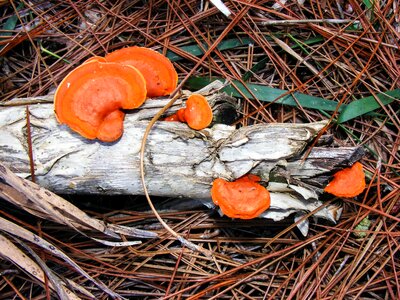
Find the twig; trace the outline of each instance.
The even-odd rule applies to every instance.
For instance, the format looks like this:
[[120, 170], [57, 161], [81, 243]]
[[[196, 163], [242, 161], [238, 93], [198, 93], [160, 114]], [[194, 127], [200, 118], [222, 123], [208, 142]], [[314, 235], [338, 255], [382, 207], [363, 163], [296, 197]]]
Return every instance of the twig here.
[[33, 154], [32, 143], [31, 132], [30, 113], [29, 108], [30, 107], [26, 106], [26, 129], [27, 137], [28, 151], [30, 168], [31, 180], [33, 182], [35, 182], [35, 168]]
[[156, 217], [166, 230], [171, 234], [186, 247], [192, 250], [198, 251], [202, 253], [207, 256], [212, 256], [210, 251], [187, 240], [174, 231], [169, 225], [164, 222], [158, 213], [153, 204], [147, 189], [145, 178], [144, 162], [145, 150], [147, 139], [152, 128], [155, 123], [174, 103], [178, 98], [178, 93], [187, 79], [189, 78], [208, 56], [218, 45], [222, 40], [229, 32], [234, 25], [242, 18], [246, 10], [235, 16], [228, 27], [225, 28], [225, 29], [196, 64], [180, 83], [173, 93], [171, 95], [171, 99], [152, 119], [147, 126], [142, 140], [140, 152], [140, 168], [141, 180], [145, 196], [148, 202], [148, 203]]

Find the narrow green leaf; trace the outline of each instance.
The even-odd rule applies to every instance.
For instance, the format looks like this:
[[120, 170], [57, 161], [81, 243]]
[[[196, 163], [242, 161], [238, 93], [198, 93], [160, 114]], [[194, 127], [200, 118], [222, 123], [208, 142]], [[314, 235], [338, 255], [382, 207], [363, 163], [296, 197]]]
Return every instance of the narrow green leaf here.
[[[350, 103], [345, 107], [341, 113], [338, 118], [338, 123], [342, 123], [358, 117], [373, 111], [373, 110], [381, 108], [381, 106], [373, 96], [369, 96], [364, 98], [356, 100]], [[384, 93], [378, 94], [376, 96], [380, 101], [383, 105], [387, 105], [391, 103], [396, 100], [400, 100], [400, 89], [395, 89], [397, 90], [388, 91]]]
[[300, 48], [306, 53], [309, 54], [309, 52], [302, 46], [305, 45], [311, 45], [322, 42], [325, 40], [322, 36], [318, 36], [310, 38], [309, 39], [304, 41], [300, 41], [290, 34], [287, 34], [287, 36], [293, 40], [296, 44], [290, 47], [293, 49]]
[[[247, 45], [254, 42], [251, 38], [245, 37], [244, 38], [238, 39], [239, 38], [230, 39], [222, 41], [221, 42], [217, 47], [220, 50], [225, 50], [232, 49], [238, 47]], [[181, 50], [195, 56], [200, 56], [204, 53], [200, 46], [196, 44], [197, 45], [191, 45], [183, 46], [179, 47]], [[172, 61], [178, 61], [184, 58], [180, 56], [172, 51], [167, 51], [166, 56]], [[209, 47], [205, 44], [203, 44], [203, 48], [206, 49]]]
[[41, 43], [40, 46], [40, 48], [43, 52], [52, 56], [58, 59], [62, 59], [65, 62], [69, 64], [71, 64], [71, 62], [66, 59], [65, 59], [53, 52], [43, 47]]
[[253, 73], [255, 73], [265, 67], [267, 62], [269, 61], [269, 57], [267, 56], [258, 61], [249, 71], [245, 72], [242, 76], [242, 80], [245, 81], [246, 81], [252, 77]]
[[[299, 103], [303, 108], [316, 109], [324, 111], [335, 111], [339, 102], [322, 98], [299, 93], [300, 92], [296, 92], [291, 95], [287, 95], [274, 102], [275, 103], [297, 107]], [[364, 98], [354, 101], [347, 105], [342, 104], [338, 110], [339, 112], [339, 116], [337, 122], [339, 124], [369, 113], [381, 107], [372, 95]], [[246, 83], [247, 88], [241, 83], [238, 81], [233, 81], [233, 83], [244, 95], [250, 99], [254, 99], [249, 90], [261, 101], [272, 102], [288, 91], [285, 90], [278, 89], [256, 84]], [[200, 89], [215, 80], [225, 81], [221, 78], [190, 77], [186, 83], [186, 87], [194, 89]], [[396, 100], [400, 100], [400, 89], [385, 92], [376, 95], [383, 105], [387, 105]], [[228, 85], [221, 90], [235, 97], [243, 97], [232, 85]]]
[[[14, 16], [9, 17], [2, 27], [3, 30], [5, 30], [9, 31], [14, 30], [18, 21], [18, 19], [17, 14], [12, 15]], [[11, 36], [11, 32], [2, 32], [0, 35], [5, 36]], [[23, 3], [20, 3], [17, 8], [17, 10], [19, 10], [23, 8]]]
[[361, 1], [363, 2], [367, 9], [372, 9], [374, 5], [374, 0], [370, 1], [371, 0], [365, 0]]
[[[338, 102], [304, 94], [297, 92], [287, 95], [279, 99], [275, 103], [297, 107], [299, 103], [303, 108], [317, 109], [327, 111], [335, 111], [338, 104]], [[270, 102], [274, 101], [288, 91], [269, 87], [264, 85], [254, 84], [246, 84], [247, 88], [241, 83], [238, 81], [232, 81], [244, 95], [250, 99], [255, 99], [248, 90], [249, 90], [261, 101]], [[225, 81], [221, 78], [215, 78], [191, 77], [186, 81], [186, 86], [193, 89], [200, 89], [215, 80]], [[242, 97], [240, 93], [231, 85], [229, 85], [223, 88], [224, 92], [235, 97]], [[341, 105], [339, 111], [343, 110], [346, 105]]]

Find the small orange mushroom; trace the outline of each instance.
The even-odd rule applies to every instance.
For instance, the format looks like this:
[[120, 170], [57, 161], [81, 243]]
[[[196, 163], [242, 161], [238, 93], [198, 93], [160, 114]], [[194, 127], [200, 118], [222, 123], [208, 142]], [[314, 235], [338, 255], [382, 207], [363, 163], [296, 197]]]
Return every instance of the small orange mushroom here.
[[345, 197], [349, 198], [354, 197], [362, 193], [366, 186], [365, 175], [363, 171], [363, 167], [361, 163], [357, 162], [350, 167], [339, 171], [333, 175], [334, 177], [332, 181], [325, 187], [324, 191], [328, 193], [332, 194], [338, 197]]
[[206, 128], [211, 124], [213, 117], [212, 111], [210, 106], [206, 98], [199, 94], [192, 94], [188, 99], [186, 103], [186, 108], [184, 112], [184, 118], [188, 125], [192, 128], [196, 130], [200, 130]]
[[105, 56], [105, 59], [109, 62], [115, 62], [130, 65], [136, 67], [143, 75], [147, 84], [147, 93], [148, 97], [155, 97], [168, 95], [173, 92], [177, 85], [178, 79], [177, 73], [173, 65], [168, 58], [157, 52], [151, 49], [143, 47], [134, 46], [117, 50]]
[[86, 62], [69, 73], [60, 84], [55, 94], [55, 111], [58, 121], [63, 124], [67, 124], [70, 128], [88, 139], [93, 139], [97, 138], [106, 142], [111, 142], [116, 140], [122, 135], [123, 127], [124, 113], [119, 109], [131, 109], [139, 107], [146, 100], [146, 83], [143, 77], [139, 71], [133, 67], [115, 63], [109, 63], [101, 62], [101, 60], [93, 59], [92, 61]]
[[270, 207], [270, 195], [267, 189], [258, 183], [257, 182], [261, 179], [257, 176], [253, 175], [246, 175], [232, 182], [225, 181], [224, 179], [219, 178], [214, 180], [211, 191], [211, 196], [214, 203], [219, 206], [223, 213], [231, 218], [250, 219], [257, 217]]
[[190, 128], [197, 130], [201, 130], [207, 127], [211, 124], [213, 117], [212, 110], [206, 98], [199, 94], [192, 94], [188, 99], [186, 103], [186, 108], [182, 108], [178, 110], [178, 112], [164, 119], [166, 121], [178, 121], [187, 123]]

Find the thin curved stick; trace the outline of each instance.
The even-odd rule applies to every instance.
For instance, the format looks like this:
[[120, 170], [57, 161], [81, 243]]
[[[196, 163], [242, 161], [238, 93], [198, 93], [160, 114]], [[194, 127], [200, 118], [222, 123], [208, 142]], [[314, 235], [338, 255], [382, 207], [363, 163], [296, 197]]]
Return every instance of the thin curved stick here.
[[140, 152], [140, 170], [141, 180], [145, 196], [151, 209], [158, 220], [166, 230], [185, 246], [190, 249], [196, 251], [200, 252], [207, 256], [211, 256], [211, 252], [208, 250], [191, 242], [184, 238], [172, 229], [161, 217], [158, 213], [152, 202], [145, 183], [144, 164], [144, 155], [146, 142], [149, 135], [151, 129], [157, 120], [172, 106], [175, 101], [179, 98], [180, 94], [176, 92], [176, 95], [162, 108], [158, 112], [152, 119], [149, 123], [144, 133], [142, 140]]
[[213, 43], [196, 64], [180, 83], [175, 90], [171, 95], [171, 100], [162, 108], [158, 112], [151, 120], [147, 126], [143, 136], [141, 145], [140, 154], [140, 171], [141, 181], [143, 188], [144, 193], [150, 207], [153, 212], [158, 220], [167, 231], [183, 244], [183, 245], [192, 250], [198, 251], [207, 256], [211, 256], [212, 252], [187, 240], [177, 233], [167, 224], [165, 222], [158, 213], [154, 206], [152, 202], [146, 186], [144, 170], [144, 155], [147, 139], [152, 128], [155, 123], [174, 103], [178, 99], [180, 90], [185, 82], [204, 61], [209, 55], [218, 45], [222, 40], [230, 31], [239, 20], [244, 16], [248, 9], [243, 9], [239, 14], [235, 15], [231, 22]]

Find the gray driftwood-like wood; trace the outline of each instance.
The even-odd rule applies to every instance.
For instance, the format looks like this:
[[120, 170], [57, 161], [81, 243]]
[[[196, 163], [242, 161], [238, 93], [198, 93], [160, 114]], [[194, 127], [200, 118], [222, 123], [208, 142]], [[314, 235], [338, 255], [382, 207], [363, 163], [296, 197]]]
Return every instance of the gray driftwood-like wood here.
[[[321, 122], [306, 124], [266, 124], [250, 126], [238, 129], [233, 127], [219, 124], [201, 131], [194, 131], [185, 124], [159, 121], [152, 129], [147, 143], [145, 159], [145, 173], [148, 189], [151, 195], [179, 197], [210, 200], [210, 190], [213, 179], [220, 177], [233, 180], [249, 172], [260, 175], [265, 182], [269, 181], [271, 193], [271, 212], [269, 217], [277, 219], [299, 210], [311, 210], [322, 204], [318, 199], [319, 188], [325, 184], [332, 171], [347, 166], [360, 158], [361, 154], [357, 148], [349, 147], [343, 148], [317, 147], [312, 150], [309, 157], [303, 162], [301, 155], [310, 142], [327, 123]], [[32, 144], [36, 183], [56, 193], [65, 194], [75, 193], [114, 194], [143, 194], [139, 170], [139, 151], [142, 137], [149, 118], [166, 103], [162, 100], [149, 100], [143, 108], [127, 115], [124, 123], [125, 129], [123, 137], [117, 142], [110, 144], [85, 139], [56, 121], [52, 104], [41, 104], [29, 105]], [[27, 136], [26, 131], [26, 106], [0, 107], [0, 161], [9, 167], [20, 177], [29, 178], [30, 174]], [[331, 209], [327, 218], [333, 220], [337, 219], [338, 209]], [[180, 102], [171, 111], [179, 109]]]

